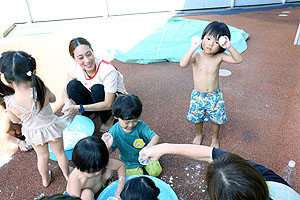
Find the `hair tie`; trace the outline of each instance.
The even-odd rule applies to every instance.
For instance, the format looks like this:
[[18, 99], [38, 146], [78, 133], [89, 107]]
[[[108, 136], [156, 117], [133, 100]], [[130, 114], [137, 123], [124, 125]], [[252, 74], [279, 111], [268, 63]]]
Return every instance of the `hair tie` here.
[[33, 72], [30, 71], [26, 72], [27, 77], [28, 76], [31, 76], [33, 74], [31, 73]]

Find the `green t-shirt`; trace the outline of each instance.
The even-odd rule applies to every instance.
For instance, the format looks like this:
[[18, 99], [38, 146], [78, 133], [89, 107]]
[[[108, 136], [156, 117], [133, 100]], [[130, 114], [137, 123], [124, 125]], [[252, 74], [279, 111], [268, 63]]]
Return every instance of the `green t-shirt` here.
[[140, 164], [138, 160], [139, 155], [139, 151], [144, 147], [151, 141], [152, 137], [156, 135], [156, 133], [151, 130], [145, 123], [139, 120], [137, 124], [132, 130], [132, 131], [128, 133], [124, 131], [123, 130], [120, 125], [119, 122], [114, 125], [109, 131], [109, 132], [113, 137], [112, 151], [113, 151], [117, 148], [119, 149], [120, 153], [120, 157], [121, 161], [125, 164], [127, 169], [131, 169], [139, 167], [143, 167], [144, 166]]

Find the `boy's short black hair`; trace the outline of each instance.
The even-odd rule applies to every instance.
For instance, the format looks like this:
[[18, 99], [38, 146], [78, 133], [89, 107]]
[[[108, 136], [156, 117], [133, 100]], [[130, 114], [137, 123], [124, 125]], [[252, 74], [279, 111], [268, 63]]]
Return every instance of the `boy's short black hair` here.
[[117, 97], [113, 105], [112, 110], [113, 115], [117, 118], [119, 118], [123, 120], [130, 120], [139, 118], [142, 112], [142, 104], [139, 98], [135, 95], [131, 95], [127, 94], [129, 95], [121, 95]]
[[123, 190], [120, 195], [122, 200], [156, 200], [160, 193], [160, 190], [151, 179], [147, 177], [142, 176], [140, 177], [134, 178], [126, 182], [126, 183]]
[[[204, 36], [208, 34], [213, 36], [217, 39], [218, 39], [222, 36], [227, 36], [229, 39], [230, 41], [231, 36], [230, 31], [228, 27], [225, 23], [216, 21], [212, 21], [214, 22], [209, 23], [205, 28], [202, 34], [201, 40], [202, 39], [203, 41]], [[220, 53], [225, 51], [227, 49], [225, 49], [220, 46], [220, 48], [218, 52], [216, 53]], [[203, 49], [202, 46], [201, 44], [201, 49]]]
[[89, 136], [87, 137], [82, 139], [76, 144], [72, 154], [72, 161], [76, 168], [83, 172], [85, 172], [92, 173], [97, 172], [105, 168], [107, 165], [109, 161], [109, 153], [106, 145], [102, 139], [95, 136]]
[[45, 196], [39, 199], [40, 200], [81, 200], [81, 198], [73, 196], [66, 195], [60, 194], [54, 194], [56, 195], [46, 196]]

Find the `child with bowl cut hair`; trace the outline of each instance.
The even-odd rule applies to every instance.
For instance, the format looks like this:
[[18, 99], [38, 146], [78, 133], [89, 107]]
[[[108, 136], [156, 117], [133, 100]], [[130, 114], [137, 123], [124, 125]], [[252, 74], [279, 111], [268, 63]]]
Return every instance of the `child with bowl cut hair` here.
[[159, 176], [162, 171], [162, 167], [158, 161], [152, 161], [149, 163], [143, 163], [139, 161], [139, 153], [141, 149], [150, 147], [157, 144], [159, 141], [159, 136], [147, 126], [144, 122], [139, 120], [139, 118], [142, 112], [142, 104], [138, 97], [134, 95], [119, 95], [116, 99], [113, 105], [112, 110], [114, 117], [119, 121], [108, 131], [110, 132], [104, 134], [102, 138], [106, 143], [110, 152], [118, 148], [120, 152], [120, 158], [122, 162], [126, 164], [126, 175], [143, 175], [143, 167], [149, 175], [154, 176]]
[[[218, 137], [219, 133], [220, 125], [225, 123], [227, 119], [222, 92], [219, 87], [219, 70], [222, 62], [237, 64], [242, 62], [242, 58], [240, 54], [230, 43], [230, 32], [228, 26], [221, 22], [214, 21], [208, 24], [204, 30], [201, 39], [197, 36], [194, 36], [191, 40], [191, 47], [182, 58], [180, 62], [181, 67], [193, 66], [194, 88], [191, 94], [190, 106], [188, 114], [186, 115], [186, 119], [190, 122], [195, 123], [197, 132], [192, 144], [200, 145], [202, 141], [202, 134], [203, 122], [211, 120], [213, 125], [213, 134], [211, 146], [218, 148], [219, 146], [219, 141]], [[196, 51], [200, 46], [203, 51], [197, 52]], [[226, 49], [230, 54], [223, 53]]]
[[155, 185], [154, 181], [150, 179], [151, 178], [144, 176], [140, 176], [142, 177], [137, 177], [130, 180], [126, 183], [122, 192], [121, 193], [121, 199], [124, 200], [158, 200], [158, 197], [160, 193], [160, 189]]
[[104, 185], [111, 176], [113, 171], [117, 170], [119, 179], [118, 186], [114, 196], [120, 200], [120, 194], [123, 189], [125, 182], [126, 177], [125, 172], [125, 165], [120, 161], [115, 159], [109, 158], [109, 153], [105, 143], [99, 138], [95, 136], [89, 136], [82, 139], [76, 144], [72, 154], [72, 161], [75, 166], [75, 168], [70, 175], [66, 190], [65, 195], [67, 195], [79, 197], [84, 200], [89, 199], [97, 199], [100, 194], [104, 189]]

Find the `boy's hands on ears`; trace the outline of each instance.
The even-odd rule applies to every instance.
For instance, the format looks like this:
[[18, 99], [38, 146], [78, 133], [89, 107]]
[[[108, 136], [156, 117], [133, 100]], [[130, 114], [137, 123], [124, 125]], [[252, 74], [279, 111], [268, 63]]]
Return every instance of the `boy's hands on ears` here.
[[113, 141], [113, 136], [109, 133], [104, 133], [101, 138], [105, 143], [108, 149], [110, 149], [112, 147]]
[[201, 46], [202, 42], [201, 38], [198, 36], [196, 35], [192, 37], [191, 40], [191, 47], [196, 50], [197, 48], [198, 50], [199, 46]]
[[[227, 36], [221, 36], [219, 39], [219, 44], [222, 48], [226, 49], [231, 47], [231, 45], [228, 37]], [[221, 38], [221, 37], [225, 38], [225, 42], [222, 44], [220, 40]]]

